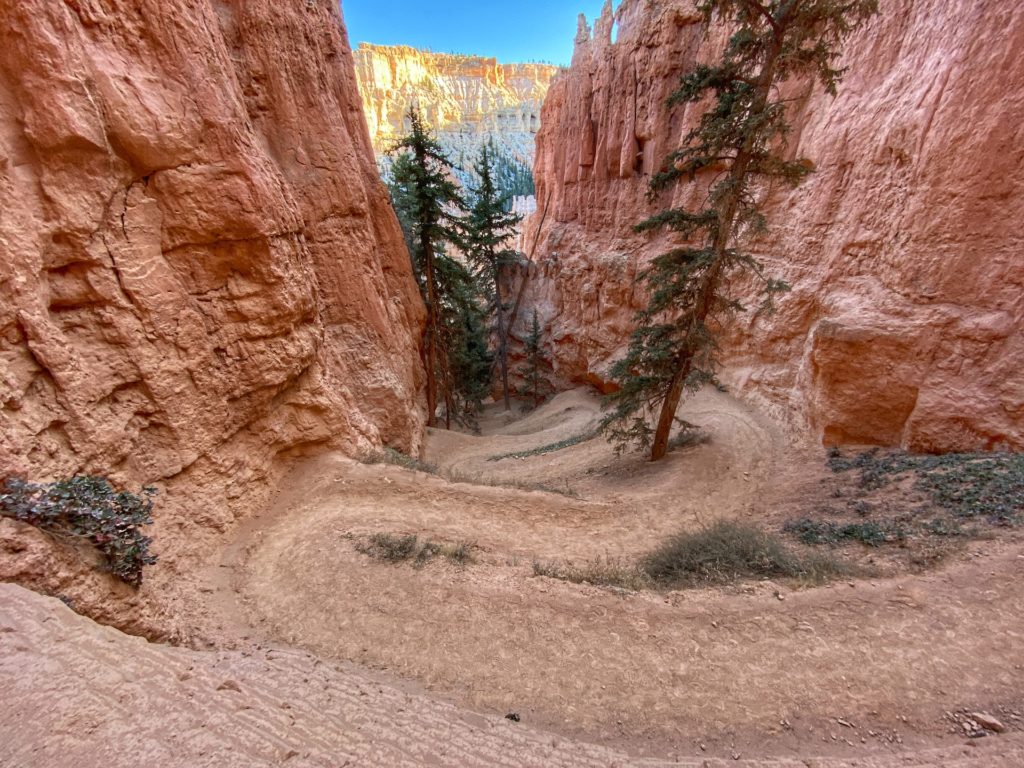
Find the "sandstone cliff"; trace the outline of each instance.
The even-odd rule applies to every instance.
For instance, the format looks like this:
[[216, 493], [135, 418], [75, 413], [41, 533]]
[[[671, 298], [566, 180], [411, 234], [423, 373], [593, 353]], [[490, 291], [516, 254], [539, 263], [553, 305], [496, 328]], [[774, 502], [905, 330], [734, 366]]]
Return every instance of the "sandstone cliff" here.
[[[4, 22], [0, 41], [0, 472], [43, 478], [93, 471], [132, 485], [155, 482], [162, 490], [154, 533], [163, 564], [152, 570], [148, 592], [168, 582], [210, 534], [262, 504], [284, 457], [329, 445], [353, 453], [386, 443], [408, 451], [417, 449], [424, 423], [418, 346], [423, 312], [399, 228], [377, 174], [338, 4], [333, 0], [130, 0], [49, 2], [45, 0], [0, 0]], [[0, 520], [0, 579], [37, 579], [41, 587], [83, 597], [100, 577], [81, 577], [42, 540]]]
[[[1018, 58], [1024, 43], [1024, 5], [997, 1], [888, 0], [881, 15], [849, 41], [845, 63], [850, 69], [837, 98], [794, 86], [792, 153], [812, 159], [818, 169], [801, 188], [770, 193], [768, 237], [750, 245], [773, 273], [793, 285], [774, 316], [755, 324], [742, 317], [727, 343], [725, 381], [816, 441], [894, 445], [923, 450], [1024, 447], [1024, 175], [1024, 70]], [[645, 201], [648, 179], [685, 132], [691, 114], [664, 106], [682, 71], [711, 52], [687, 0], [624, 0], [614, 20], [609, 6], [591, 33], [582, 21], [572, 68], [554, 82], [544, 107], [535, 168], [539, 209], [549, 208], [522, 323], [535, 305], [544, 320], [555, 359], [555, 375], [562, 383], [589, 381], [603, 387], [608, 366], [623, 350], [641, 297], [632, 284], [637, 270], [667, 243], [631, 234], [632, 225], [672, 200]], [[675, 201], [697, 204], [707, 180], [678, 188]], [[528, 241], [539, 227], [540, 212], [531, 219]], [[614, 21], [620, 24], [616, 43], [611, 42]]]
[[540, 126], [541, 106], [557, 67], [541, 64], [499, 64], [494, 58], [436, 53], [403, 46], [383, 46], [360, 43], [354, 54], [360, 90], [373, 144], [378, 153], [383, 153], [407, 130], [406, 115], [411, 105], [416, 104], [460, 167], [474, 157], [480, 144], [490, 137], [512, 157], [532, 164], [535, 134]]

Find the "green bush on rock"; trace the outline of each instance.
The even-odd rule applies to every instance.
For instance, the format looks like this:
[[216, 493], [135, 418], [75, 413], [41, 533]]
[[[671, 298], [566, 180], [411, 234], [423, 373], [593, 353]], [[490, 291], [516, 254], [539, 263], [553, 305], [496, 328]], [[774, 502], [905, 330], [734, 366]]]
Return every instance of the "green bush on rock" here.
[[105, 569], [124, 581], [136, 587], [141, 584], [143, 567], [157, 563], [157, 557], [148, 553], [151, 539], [141, 534], [140, 527], [152, 524], [151, 515], [156, 488], [146, 487], [137, 495], [127, 491], [116, 491], [106, 478], [94, 476], [75, 476], [51, 483], [37, 484], [18, 478], [7, 478], [0, 494], [0, 515], [26, 523], [57, 536], [67, 536], [88, 540], [103, 556]]

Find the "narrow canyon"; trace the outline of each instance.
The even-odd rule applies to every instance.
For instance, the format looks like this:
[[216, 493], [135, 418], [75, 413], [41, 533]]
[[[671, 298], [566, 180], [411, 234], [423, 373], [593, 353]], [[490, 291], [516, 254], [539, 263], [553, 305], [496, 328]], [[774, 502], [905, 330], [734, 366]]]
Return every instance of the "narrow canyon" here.
[[[788, 288], [771, 314], [743, 313], [722, 332], [720, 383], [687, 396], [665, 460], [612, 446], [600, 432], [614, 375], [649, 296], [637, 276], [679, 240], [634, 228], [667, 205], [700, 207], [719, 168], [648, 194], [707, 104], [669, 105], [681, 76], [720, 52], [730, 30], [706, 23], [693, 0], [610, 0], [592, 24], [581, 14], [569, 67], [362, 43], [353, 50], [337, 0], [0, 0], [0, 482], [0, 766], [131, 766], [745, 766], [867, 768], [1024, 764], [1024, 596], [1024, 242], [1024, 6], [992, 0], [890, 0], [846, 42], [837, 96], [795, 78], [780, 85], [793, 129], [780, 152], [814, 162], [803, 184], [756, 189], [769, 227], [739, 239]], [[409, 129], [409, 106], [417, 106], [452, 163], [456, 185], [475, 190], [474, 158], [486, 143], [513, 167], [532, 168], [531, 195], [511, 186], [507, 209], [524, 214], [493, 305], [516, 320], [510, 334], [515, 408], [496, 398], [454, 429], [427, 428], [429, 297], [397, 198], [389, 150]], [[138, 585], [114, 578], [97, 552], [110, 539], [32, 525], [67, 498], [14, 507], [14, 482], [53, 483], [80, 476], [104, 477], [117, 489], [153, 488], [152, 524], [142, 526], [156, 556]], [[772, 568], [720, 576], [711, 557], [690, 583], [656, 581], [655, 554], [730, 530], [754, 531], [772, 546]], [[531, 402], [528, 366], [547, 388]], [[743, 304], [755, 305], [753, 284], [738, 282]], [[501, 391], [490, 357], [488, 393]]]

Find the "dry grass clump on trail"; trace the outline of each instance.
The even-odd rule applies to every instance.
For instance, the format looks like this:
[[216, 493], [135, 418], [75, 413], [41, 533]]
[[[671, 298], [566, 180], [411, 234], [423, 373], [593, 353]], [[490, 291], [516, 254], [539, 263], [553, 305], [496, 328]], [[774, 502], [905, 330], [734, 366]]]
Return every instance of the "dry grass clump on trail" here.
[[369, 454], [359, 458], [362, 463], [371, 465], [376, 464], [385, 464], [397, 466], [416, 471], [420, 471], [435, 475], [440, 474], [439, 468], [435, 465], [407, 455], [394, 449], [386, 447], [381, 451]]
[[811, 583], [822, 583], [832, 578], [849, 575], [850, 567], [829, 553], [799, 552], [787, 546], [780, 538], [757, 527], [730, 521], [720, 521], [707, 528], [675, 536], [645, 556], [640, 563], [641, 570], [656, 584], [667, 587], [693, 587], [728, 583], [743, 578], [790, 578]]
[[450, 562], [460, 565], [466, 565], [473, 562], [472, 552], [474, 545], [468, 542], [442, 543], [429, 540], [421, 540], [417, 535], [398, 535], [387, 533], [376, 533], [355, 541], [354, 546], [357, 551], [375, 559], [396, 563], [412, 561], [414, 565], [419, 567], [438, 557], [442, 557]]
[[536, 491], [556, 494], [579, 500], [580, 496], [565, 480], [565, 486], [554, 486], [542, 483], [513, 479], [495, 479], [480, 475], [473, 475], [452, 470], [444, 473], [443, 477], [451, 482], [499, 488], [505, 488], [524, 491]]
[[681, 431], [669, 440], [669, 448], [673, 450], [696, 446], [711, 443], [711, 435], [695, 425], [685, 422]]
[[670, 539], [634, 564], [608, 558], [589, 561], [582, 564], [536, 561], [533, 565], [533, 575], [559, 579], [564, 581], [622, 588], [634, 591], [651, 588], [690, 588], [725, 584], [744, 579], [767, 578], [788, 578], [811, 584], [819, 584], [838, 577], [851, 575], [853, 568], [830, 553], [801, 552], [787, 546], [780, 538], [757, 527], [729, 521], [720, 521], [705, 529], [680, 534]]
[[638, 591], [652, 586], [651, 579], [635, 564], [609, 558], [599, 558], [579, 565], [554, 561], [533, 561], [533, 575], [557, 579], [574, 583], [613, 587], [633, 591]]

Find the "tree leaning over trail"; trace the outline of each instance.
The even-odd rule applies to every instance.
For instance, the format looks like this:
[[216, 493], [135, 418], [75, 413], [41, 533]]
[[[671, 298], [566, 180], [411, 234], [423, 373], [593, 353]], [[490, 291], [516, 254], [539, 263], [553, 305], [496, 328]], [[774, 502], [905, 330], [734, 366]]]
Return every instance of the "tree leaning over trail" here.
[[501, 291], [502, 275], [506, 267], [515, 261], [517, 253], [506, 246], [514, 235], [523, 217], [508, 211], [509, 196], [500, 192], [495, 184], [494, 165], [495, 150], [489, 142], [483, 146], [474, 167], [479, 181], [472, 193], [472, 205], [464, 221], [464, 245], [467, 257], [474, 269], [494, 319], [498, 347], [496, 355], [501, 377], [504, 404], [506, 409], [511, 409], [509, 385], [508, 352], [508, 337], [506, 325], [506, 307]]
[[[415, 108], [411, 108], [408, 116], [411, 124], [411, 133], [397, 142], [388, 154], [397, 155], [392, 166], [392, 198], [405, 234], [428, 314], [423, 349], [427, 378], [428, 426], [435, 426], [439, 384], [448, 409], [449, 424], [453, 408], [450, 364], [442, 344], [442, 325], [441, 320], [445, 277], [458, 270], [459, 265], [444, 255], [444, 244], [458, 241], [458, 223], [456, 213], [464, 208], [462, 197], [451, 175], [452, 165], [440, 146], [433, 138]], [[439, 266], [439, 259], [448, 259], [445, 263]]]
[[[648, 306], [637, 315], [638, 324], [625, 357], [615, 363], [610, 374], [620, 389], [608, 398], [612, 409], [602, 422], [602, 431], [621, 446], [635, 442], [651, 450], [651, 460], [660, 460], [667, 452], [670, 433], [684, 389], [715, 381], [717, 354], [716, 332], [729, 316], [745, 308], [727, 289], [742, 273], [757, 277], [763, 286], [762, 310], [770, 307], [772, 296], [788, 286], [765, 275], [760, 261], [739, 249], [737, 236], [764, 231], [766, 224], [755, 195], [762, 184], [778, 180], [796, 186], [811, 171], [809, 161], [785, 158], [788, 130], [784, 100], [776, 86], [794, 77], [813, 77], [833, 96], [844, 71], [837, 66], [842, 42], [857, 27], [877, 11], [877, 0], [704, 0], [697, 5], [708, 31], [714, 21], [734, 30], [717, 65], [701, 64], [682, 77], [680, 87], [670, 96], [669, 105], [696, 103], [715, 97], [678, 149], [667, 157], [667, 169], [651, 178], [652, 198], [681, 179], [693, 181], [700, 171], [719, 172], [701, 209], [668, 208], [636, 226], [639, 232], [670, 228], [687, 243], [657, 257], [637, 278], [645, 282], [650, 294]], [[652, 430], [647, 416], [660, 409], [656, 429]]]

